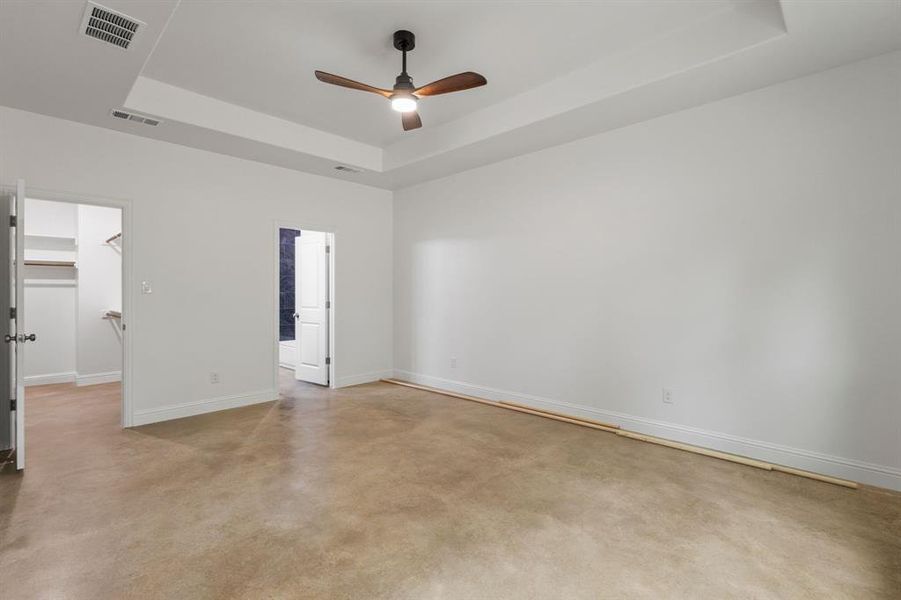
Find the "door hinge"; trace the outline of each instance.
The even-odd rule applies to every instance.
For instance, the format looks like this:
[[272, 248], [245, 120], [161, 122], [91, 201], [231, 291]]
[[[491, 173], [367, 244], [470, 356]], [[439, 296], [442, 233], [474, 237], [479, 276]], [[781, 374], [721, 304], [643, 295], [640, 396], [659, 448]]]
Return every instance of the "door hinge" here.
[[17, 225], [17, 219], [16, 215], [10, 215], [9, 220], [9, 226], [12, 227], [16, 227]]
[[326, 308], [329, 309], [331, 308], [331, 302], [332, 301], [328, 300], [326, 302]]
[[10, 307], [9, 312], [9, 318], [11, 319], [15, 319], [17, 314], [17, 312], [16, 307]]
[[331, 361], [331, 357], [326, 357], [325, 362], [326, 365], [330, 365]]
[[330, 253], [330, 245], [326, 245], [325, 248], [325, 253], [328, 254]]
[[11, 411], [15, 411], [17, 408], [17, 404], [16, 399], [11, 399], [10, 402], [10, 409]]

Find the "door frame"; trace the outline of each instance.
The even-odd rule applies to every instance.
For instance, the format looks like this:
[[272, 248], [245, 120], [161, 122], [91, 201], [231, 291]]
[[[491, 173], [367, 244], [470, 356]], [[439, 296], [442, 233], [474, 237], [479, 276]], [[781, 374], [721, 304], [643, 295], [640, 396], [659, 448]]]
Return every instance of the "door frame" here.
[[[133, 394], [133, 340], [134, 330], [126, 328], [134, 319], [133, 272], [133, 205], [130, 199], [97, 196], [51, 190], [29, 186], [26, 178], [26, 198], [72, 204], [83, 204], [121, 209], [122, 243], [122, 318], [123, 333], [122, 337], [121, 412], [120, 423], [123, 428], [133, 427], [133, 416], [134, 411]], [[15, 193], [15, 186], [1, 185], [2, 191]]]
[[326, 233], [329, 249], [328, 272], [329, 299], [331, 304], [328, 314], [328, 344], [330, 360], [328, 389], [336, 389], [336, 323], [335, 267], [336, 241], [337, 234], [334, 227], [326, 227], [313, 225], [303, 226], [297, 222], [282, 220], [274, 220], [272, 234], [273, 244], [273, 256], [271, 264], [273, 265], [273, 328], [272, 332], [273, 342], [272, 348], [273, 380], [273, 388], [278, 394], [279, 386], [279, 334], [280, 320], [279, 316], [280, 304], [280, 239], [279, 230], [283, 228], [289, 229], [315, 231]]

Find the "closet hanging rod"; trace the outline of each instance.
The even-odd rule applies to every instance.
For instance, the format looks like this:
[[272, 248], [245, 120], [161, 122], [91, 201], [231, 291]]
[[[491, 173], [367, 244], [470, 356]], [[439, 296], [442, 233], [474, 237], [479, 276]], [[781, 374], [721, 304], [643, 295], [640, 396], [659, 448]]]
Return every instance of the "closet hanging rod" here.
[[65, 261], [43, 260], [25, 260], [24, 263], [27, 266], [36, 266], [59, 267], [75, 267], [76, 263], [73, 261]]
[[120, 232], [105, 240], [106, 243], [110, 243], [117, 239], [122, 237], [122, 233]]

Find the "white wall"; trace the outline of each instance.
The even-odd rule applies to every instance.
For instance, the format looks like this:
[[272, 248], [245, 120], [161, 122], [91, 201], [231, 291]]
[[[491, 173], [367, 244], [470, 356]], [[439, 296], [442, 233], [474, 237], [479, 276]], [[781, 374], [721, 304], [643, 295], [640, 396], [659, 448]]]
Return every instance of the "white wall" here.
[[77, 366], [77, 384], [86, 385], [116, 381], [121, 378], [122, 360], [122, 343], [119, 323], [115, 320], [103, 317], [108, 310], [122, 311], [122, 261], [121, 246], [117, 239], [111, 244], [104, 241], [122, 230], [121, 209], [82, 204], [78, 206], [78, 237]]
[[[136, 424], [275, 398], [276, 331], [274, 314], [277, 266], [275, 220], [335, 233], [336, 335], [334, 359], [338, 386], [375, 379], [390, 372], [392, 364], [392, 196], [389, 192], [2, 107], [0, 116], [0, 181], [8, 185], [23, 176], [31, 190], [51, 190], [78, 196], [124, 199], [132, 204], [133, 311], [128, 317], [126, 337], [133, 346], [133, 372], [129, 374]], [[137, 288], [143, 279], [152, 283], [154, 293], [142, 296]], [[210, 383], [210, 371], [220, 372], [220, 383]]]
[[73, 204], [38, 200], [31, 198], [26, 198], [26, 213], [27, 217], [25, 231], [27, 236], [49, 236], [67, 238], [75, 238], [77, 229], [77, 205]]
[[[495, 398], [513, 398], [617, 422], [634, 429], [901, 490], [901, 270], [901, 53], [894, 53], [399, 191], [395, 196], [395, 360], [399, 376]], [[660, 401], [664, 386], [675, 392], [673, 405]]]
[[[71, 268], [36, 266], [27, 266], [25, 270], [25, 333], [35, 333], [37, 341], [27, 343], [23, 348], [26, 353], [24, 367], [27, 385], [69, 382], [76, 378], [76, 270]], [[25, 226], [27, 260], [75, 260], [77, 220], [77, 205], [27, 199]]]

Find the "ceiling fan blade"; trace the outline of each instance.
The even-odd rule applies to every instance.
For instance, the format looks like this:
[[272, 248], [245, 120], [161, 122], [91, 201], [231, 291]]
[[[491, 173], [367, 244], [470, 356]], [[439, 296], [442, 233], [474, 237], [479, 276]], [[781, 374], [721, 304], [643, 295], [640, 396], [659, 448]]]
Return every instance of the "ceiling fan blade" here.
[[389, 90], [378, 88], [340, 76], [316, 70], [315, 73], [316, 78], [321, 81], [327, 83], [347, 88], [374, 93], [387, 98], [391, 96], [393, 92]]
[[419, 128], [423, 125], [420, 117], [417, 111], [412, 111], [410, 112], [402, 113], [402, 119], [403, 129], [406, 131]]
[[487, 84], [487, 80], [480, 74], [473, 72], [464, 72], [435, 81], [416, 89], [413, 93], [417, 96], [432, 96], [471, 89], [482, 86]]

